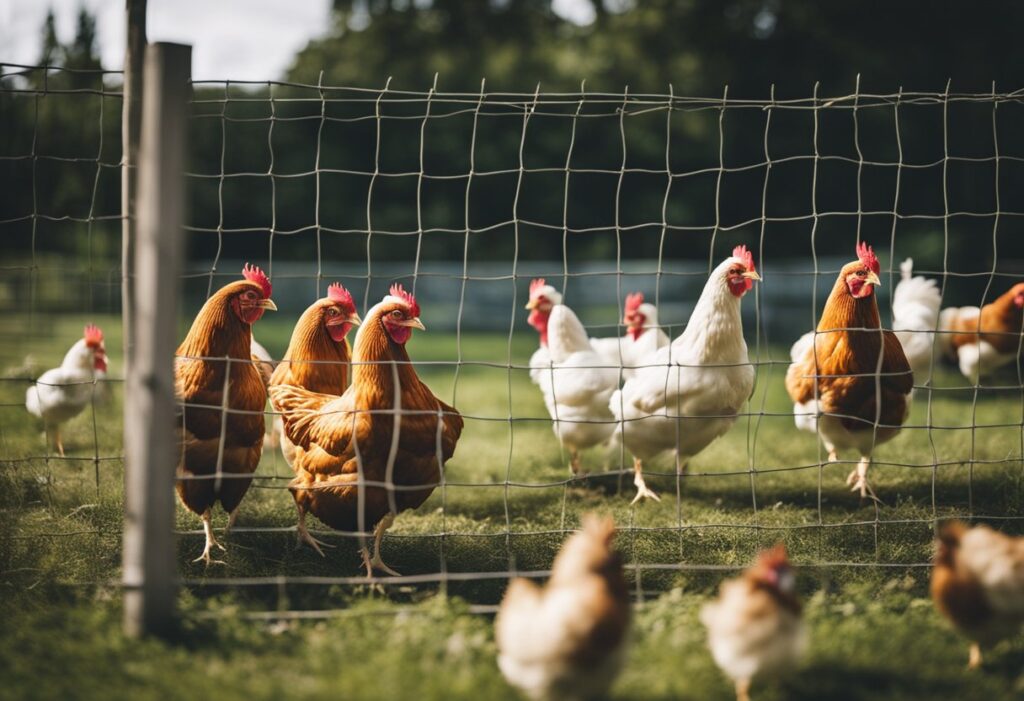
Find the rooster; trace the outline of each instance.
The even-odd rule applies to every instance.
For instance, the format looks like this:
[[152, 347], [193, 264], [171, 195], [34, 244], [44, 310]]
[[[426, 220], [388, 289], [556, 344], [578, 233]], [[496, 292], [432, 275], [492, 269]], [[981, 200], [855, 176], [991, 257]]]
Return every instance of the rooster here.
[[[295, 326], [286, 352], [267, 385], [289, 385], [324, 394], [341, 395], [347, 389], [351, 348], [346, 338], [351, 328], [362, 323], [351, 295], [339, 282], [328, 286], [328, 296], [316, 301], [306, 309]], [[283, 455], [289, 466], [293, 464], [295, 447], [283, 434], [279, 440]]]
[[749, 688], [754, 677], [781, 674], [796, 665], [806, 645], [806, 634], [801, 616], [801, 605], [795, 594], [795, 580], [784, 546], [780, 544], [760, 554], [755, 564], [737, 578], [723, 582], [717, 599], [705, 605], [701, 612], [701, 620], [707, 629], [709, 646], [715, 662], [735, 684], [737, 701], [749, 701]]
[[639, 363], [659, 349], [668, 345], [670, 340], [668, 336], [658, 325], [657, 308], [652, 304], [646, 303], [642, 291], [626, 295], [622, 324], [627, 328], [624, 337], [594, 338], [590, 340], [591, 345], [610, 365], [622, 367], [622, 375], [625, 380], [633, 377]]
[[755, 374], [742, 332], [740, 301], [759, 278], [752, 255], [744, 246], [736, 246], [732, 255], [713, 269], [684, 332], [669, 345], [638, 361], [635, 375], [610, 397], [609, 407], [618, 422], [615, 426], [614, 441], [621, 441], [634, 457], [634, 482], [638, 491], [633, 503], [643, 498], [661, 499], [646, 484], [642, 474], [642, 463], [670, 450], [676, 453], [678, 470], [683, 472], [686, 462], [732, 426], [740, 409], [753, 390]]
[[[613, 366], [594, 349], [584, 327], [574, 312], [565, 304], [554, 304], [546, 312], [542, 337], [542, 350], [547, 354], [547, 366], [531, 369], [535, 382], [541, 388], [556, 436], [570, 454], [570, 467], [572, 474], [580, 474], [582, 470], [580, 456], [582, 450], [607, 442], [613, 430], [612, 415], [608, 408], [609, 398], [619, 385], [619, 368]], [[544, 297], [532, 296], [526, 308], [534, 312], [542, 306]], [[530, 289], [543, 289], [543, 280], [535, 280]]]
[[940, 529], [931, 581], [931, 594], [939, 610], [962, 632], [972, 640], [969, 657], [969, 668], [978, 668], [982, 662], [982, 646], [989, 646], [1018, 632], [1024, 620], [1024, 538], [1008, 536], [981, 524], [969, 529], [964, 523], [956, 521], [946, 524]]
[[420, 507], [440, 481], [442, 466], [453, 454], [464, 424], [459, 412], [437, 398], [417, 376], [405, 347], [414, 329], [426, 330], [419, 318], [420, 308], [414, 297], [396, 283], [382, 301], [370, 309], [355, 338], [352, 359], [352, 383], [341, 397], [287, 385], [271, 386], [271, 403], [282, 412], [287, 437], [298, 447], [292, 467], [297, 476], [288, 484], [299, 512], [298, 537], [324, 555], [304, 525], [307, 511], [334, 529], [351, 532], [374, 529], [374, 553], [371, 559], [366, 547], [360, 548], [368, 578], [376, 568], [393, 575], [398, 574], [382, 561], [380, 551], [382, 536], [399, 512]]
[[45, 432], [60, 456], [64, 457], [64, 448], [60, 433], [61, 425], [79, 414], [91, 400], [96, 382], [106, 377], [107, 359], [102, 331], [94, 325], [90, 324], [84, 328], [83, 337], [75, 342], [65, 355], [60, 366], [44, 372], [26, 391], [26, 408], [33, 415], [42, 419]]
[[843, 266], [827, 301], [816, 331], [799, 339], [791, 350], [792, 363], [788, 369], [785, 382], [787, 390], [794, 403], [794, 418], [798, 428], [819, 433], [831, 463], [838, 460], [838, 450], [853, 449], [859, 453], [860, 461], [846, 480], [852, 491], [877, 499], [867, 479], [873, 448], [896, 437], [908, 415], [913, 385], [913, 374], [898, 337], [892, 331], [882, 331], [874, 288], [880, 285], [880, 264], [871, 247], [861, 242], [857, 247], [858, 260]]
[[629, 622], [629, 598], [620, 556], [609, 547], [616, 531], [612, 519], [586, 515], [583, 520], [583, 529], [566, 540], [554, 562], [550, 580], [543, 588], [529, 580], [520, 578], [511, 580], [495, 621], [495, 636], [499, 651], [498, 664], [507, 681], [533, 699], [586, 699], [602, 697], [608, 690], [621, 668]]
[[935, 280], [913, 275], [913, 260], [908, 258], [900, 264], [901, 278], [893, 293], [892, 306], [892, 317], [893, 331], [899, 340], [917, 383], [922, 384], [929, 380], [932, 361], [935, 332], [939, 317], [941, 295]]
[[181, 406], [177, 422], [182, 448], [178, 468], [177, 492], [183, 504], [202, 518], [205, 536], [205, 549], [196, 560], [211, 564], [211, 547], [223, 548], [213, 535], [211, 520], [212, 507], [218, 500], [229, 515], [228, 530], [233, 526], [239, 505], [248, 489], [261, 457], [265, 427], [263, 413], [267, 397], [264, 383], [251, 355], [252, 325], [268, 310], [277, 310], [271, 296], [271, 283], [261, 269], [247, 265], [243, 269], [243, 279], [224, 286], [208, 299], [194, 320], [188, 333], [176, 352], [175, 373], [176, 394]]
[[1021, 357], [1024, 328], [1024, 283], [1018, 283], [993, 302], [980, 308], [974, 307], [948, 308], [941, 311], [939, 326], [941, 332], [939, 343], [944, 355], [958, 364], [961, 372], [975, 386], [982, 376], [991, 374], [1000, 368], [1016, 361]]

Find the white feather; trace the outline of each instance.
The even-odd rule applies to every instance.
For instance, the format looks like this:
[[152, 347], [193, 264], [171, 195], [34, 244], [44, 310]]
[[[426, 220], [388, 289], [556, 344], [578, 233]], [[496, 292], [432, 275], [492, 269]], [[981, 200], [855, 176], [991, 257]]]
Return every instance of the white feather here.
[[935, 334], [940, 312], [941, 296], [936, 281], [919, 276], [912, 276], [913, 259], [908, 258], [900, 265], [901, 273], [901, 280], [894, 291], [892, 303], [892, 316], [893, 330], [901, 344], [918, 384], [928, 381], [930, 372]]
[[646, 460], [673, 449], [683, 460], [696, 454], [731, 427], [739, 410], [752, 392], [755, 372], [749, 361], [740, 315], [740, 299], [729, 292], [725, 279], [728, 268], [740, 260], [728, 258], [711, 273], [684, 332], [673, 342], [638, 360], [639, 367], [619, 392], [612, 395], [609, 407], [617, 420], [615, 440], [621, 440], [634, 456]]

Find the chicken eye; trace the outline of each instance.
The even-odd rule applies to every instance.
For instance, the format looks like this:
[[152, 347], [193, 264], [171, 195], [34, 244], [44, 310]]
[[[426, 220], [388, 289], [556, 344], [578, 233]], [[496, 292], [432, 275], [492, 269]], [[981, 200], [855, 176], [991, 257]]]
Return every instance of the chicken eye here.
[[866, 277], [866, 272], [863, 270], [861, 270], [857, 272], [857, 275], [860, 277]]
[[332, 317], [337, 316], [339, 311], [335, 308], [331, 308], [329, 309], [328, 310], [328, 315]]
[[396, 309], [391, 312], [391, 314], [392, 318], [396, 319], [400, 319], [404, 316], [403, 315], [401, 311]]

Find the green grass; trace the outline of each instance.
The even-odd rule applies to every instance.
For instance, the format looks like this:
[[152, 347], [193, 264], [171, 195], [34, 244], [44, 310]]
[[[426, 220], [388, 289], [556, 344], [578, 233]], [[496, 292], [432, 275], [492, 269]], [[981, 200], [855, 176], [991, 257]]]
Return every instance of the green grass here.
[[[861, 502], [843, 486], [850, 464], [820, 467], [821, 451], [813, 436], [795, 431], [782, 383], [785, 363], [762, 365], [749, 416], [691, 462], [691, 475], [677, 480], [668, 462], [652, 467], [651, 484], [664, 500], [631, 508], [632, 480], [618, 475], [619, 457], [592, 450], [585, 459], [594, 477], [572, 483], [538, 393], [523, 370], [508, 370], [506, 363], [524, 365], [535, 345], [534, 337], [464, 335], [460, 346], [453, 335], [416, 334], [409, 352], [418, 361], [467, 361], [457, 373], [452, 366], [425, 364], [418, 369], [431, 387], [467, 415], [466, 429], [440, 489], [419, 510], [401, 515], [385, 540], [384, 559], [404, 574], [449, 573], [547, 569], [563, 535], [587, 509], [613, 513], [623, 530], [617, 543], [633, 567], [627, 574], [644, 604], [637, 608], [629, 662], [612, 695], [624, 699], [729, 699], [733, 693], [710, 660], [696, 612], [730, 568], [745, 565], [759, 548], [783, 539], [802, 568], [800, 582], [813, 635], [810, 655], [799, 672], [786, 680], [754, 685], [757, 699], [1002, 699], [1024, 693], [1024, 642], [1018, 639], [998, 647], [981, 673], [966, 673], [966, 644], [939, 618], [927, 598], [928, 561], [934, 516], [1021, 516], [1024, 505], [1021, 480], [1022, 398], [1020, 391], [983, 390], [976, 401], [959, 376], [943, 370], [935, 379], [942, 392], [918, 394], [909, 429], [877, 451], [872, 479], [884, 505]], [[212, 579], [285, 575], [359, 576], [357, 542], [325, 530], [320, 536], [337, 545], [324, 560], [308, 549], [295, 550], [293, 533], [294, 515], [286, 466], [277, 454], [265, 456], [221, 565], [206, 569], [189, 561], [202, 549], [197, 518], [178, 507], [179, 566], [184, 579], [182, 633], [174, 643], [124, 640], [120, 632], [120, 532], [122, 521], [121, 386], [71, 422], [64, 433], [70, 461], [47, 460], [41, 431], [22, 408], [27, 379], [0, 381], [0, 616], [0, 680], [13, 698], [425, 698], [516, 698], [495, 669], [490, 617], [468, 611], [499, 602], [505, 580], [450, 581], [439, 596], [437, 585], [221, 586]], [[26, 355], [36, 360], [35, 374], [56, 364], [85, 321], [83, 317], [25, 318], [0, 318], [0, 377], [27, 377]], [[244, 613], [285, 610], [337, 610], [333, 618], [311, 621], [249, 620]], [[277, 354], [286, 344], [290, 320], [269, 318], [256, 327], [259, 339]], [[120, 376], [118, 321], [101, 317], [112, 354], [112, 376]], [[787, 358], [782, 347], [761, 350], [760, 360]], [[1017, 520], [999, 525], [1020, 533]], [[683, 568], [644, 569], [656, 564]]]

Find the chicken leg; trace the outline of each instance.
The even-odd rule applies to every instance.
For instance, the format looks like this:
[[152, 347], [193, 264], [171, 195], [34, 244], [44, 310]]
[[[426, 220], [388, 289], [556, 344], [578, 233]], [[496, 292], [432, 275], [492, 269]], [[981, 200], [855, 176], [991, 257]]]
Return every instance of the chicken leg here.
[[581, 459], [577, 450], [573, 449], [570, 456], [570, 470], [572, 475], [577, 476], [583, 476], [585, 473], [582, 468]]
[[750, 697], [749, 692], [751, 684], [750, 679], [743, 679], [735, 681], [735, 686], [737, 701], [750, 701]]
[[650, 498], [660, 502], [660, 497], [654, 491], [647, 487], [642, 474], [642, 461], [638, 458], [634, 458], [634, 484], [638, 490], [637, 494], [632, 501], [631, 505], [644, 498]]
[[220, 560], [216, 560], [211, 557], [211, 549], [215, 546], [223, 551], [227, 550], [216, 540], [213, 533], [211, 519], [211, 510], [207, 509], [201, 516], [203, 523], [205, 538], [205, 546], [201, 555], [193, 560], [192, 562], [204, 561], [207, 567], [211, 564], [227, 564]]
[[975, 642], [970, 645], [968, 669], [979, 669], [982, 665], [982, 652], [979, 644]]
[[60, 433], [60, 429], [59, 425], [53, 428], [53, 432], [54, 444], [60, 457], [65, 457], [65, 454]]
[[864, 457], [862, 456], [855, 469], [851, 472], [847, 478], [846, 483], [852, 487], [850, 491], [855, 492], [859, 490], [862, 498], [869, 497], [876, 501], [880, 501], [867, 480], [867, 472], [871, 461], [870, 457]]
[[298, 522], [296, 527], [297, 539], [296, 549], [300, 547], [304, 543], [310, 546], [323, 557], [326, 557], [320, 547], [334, 548], [334, 545], [318, 540], [310, 534], [305, 524], [306, 510], [296, 502], [298, 514]]
[[380, 520], [375, 528], [374, 539], [374, 553], [371, 559], [366, 547], [361, 548], [361, 552], [368, 579], [373, 578], [373, 571], [376, 569], [383, 571], [392, 576], [401, 576], [400, 573], [387, 566], [383, 561], [380, 554], [380, 548], [384, 532], [393, 524], [395, 517], [395, 513], [389, 513]]

